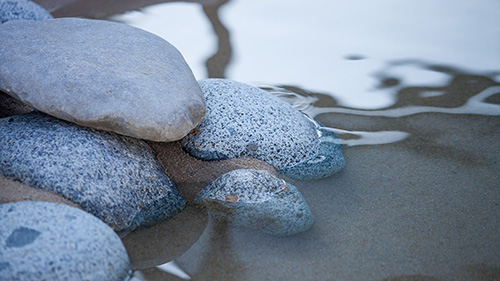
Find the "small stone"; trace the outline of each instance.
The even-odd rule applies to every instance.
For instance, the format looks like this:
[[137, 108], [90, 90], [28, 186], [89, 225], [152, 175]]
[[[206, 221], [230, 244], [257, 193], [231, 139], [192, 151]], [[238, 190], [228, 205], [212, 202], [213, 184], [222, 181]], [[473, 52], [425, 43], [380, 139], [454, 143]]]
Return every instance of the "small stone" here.
[[141, 225], [150, 225], [179, 213], [185, 207], [185, 201], [181, 198], [175, 185], [168, 177], [156, 159], [155, 154], [151, 147], [143, 141], [131, 138], [80, 126], [52, 117], [40, 112], [34, 112], [0, 119], [0, 174], [20, 182], [28, 186], [55, 193], [77, 204], [109, 225], [116, 230], [132, 230]]
[[182, 196], [188, 203], [193, 201], [198, 192], [222, 175], [233, 170], [244, 169], [249, 169], [264, 170], [276, 176], [278, 173], [274, 168], [265, 162], [251, 157], [213, 161], [202, 161], [190, 155], [183, 150], [179, 141], [162, 143], [150, 142], [150, 144], [157, 153], [157, 159], [163, 167], [170, 178], [178, 188]]
[[342, 145], [339, 138], [333, 132], [328, 131], [315, 121], [278, 98], [259, 88], [230, 80], [220, 79], [208, 79], [199, 82], [205, 96], [207, 108], [207, 113], [204, 119], [196, 129], [181, 140], [183, 148], [192, 155], [203, 160], [219, 160], [250, 156], [266, 162], [291, 178], [303, 180], [317, 179], [327, 177], [343, 169], [345, 164], [342, 152]]
[[63, 18], [40, 21], [9, 21], [0, 26], [0, 90], [41, 111], [53, 116], [81, 125], [143, 139], [155, 141], [171, 141], [180, 139], [191, 131], [202, 119], [205, 113], [205, 103], [203, 94], [189, 67], [177, 49], [161, 38], [143, 30], [115, 22], [72, 18]]
[[0, 0], [0, 24], [4, 24], [2, 23], [13, 20], [44, 20], [53, 18], [51, 14], [42, 7], [36, 3], [28, 0]]
[[130, 261], [125, 248], [120, 239], [112, 229], [98, 219], [87, 213], [78, 209], [61, 204], [42, 202], [25, 201], [14, 203], [0, 204], [0, 280], [125, 280], [131, 269]]
[[300, 191], [294, 186], [264, 171], [248, 169], [241, 169], [224, 174], [200, 192], [194, 201], [207, 208], [211, 216], [224, 220], [234, 225], [262, 231], [275, 235], [293, 235], [307, 230], [313, 225], [314, 219], [312, 214]]

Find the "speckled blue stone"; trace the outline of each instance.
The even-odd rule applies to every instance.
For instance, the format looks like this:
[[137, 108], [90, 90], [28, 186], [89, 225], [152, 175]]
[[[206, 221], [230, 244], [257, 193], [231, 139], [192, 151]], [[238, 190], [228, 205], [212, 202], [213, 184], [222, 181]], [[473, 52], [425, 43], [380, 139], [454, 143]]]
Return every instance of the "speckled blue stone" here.
[[85, 210], [102, 220], [116, 230], [132, 230], [141, 225], [150, 225], [179, 213], [185, 205], [185, 201], [181, 198], [177, 189], [156, 159], [156, 155], [149, 145], [143, 141], [115, 134], [79, 126], [39, 112], [34, 112], [0, 119], [0, 173], [33, 187], [57, 193], [79, 205]]
[[25, 201], [13, 203], [0, 204], [0, 280], [125, 280], [131, 269], [130, 261], [125, 248], [116, 233], [108, 226], [88, 213], [66, 205], [46, 202]]
[[0, 24], [12, 20], [42, 20], [49, 19], [53, 18], [51, 14], [42, 7], [36, 3], [31, 1], [25, 0], [0, 0]]
[[194, 202], [206, 207], [209, 211], [210, 215], [218, 219], [222, 219], [233, 225], [261, 231], [274, 235], [293, 235], [307, 230], [314, 224], [314, 218], [305, 200], [299, 190], [294, 186], [264, 171], [248, 169], [243, 169], [230, 172], [223, 175], [199, 192]]
[[345, 165], [340, 139], [332, 132], [325, 129], [315, 121], [282, 100], [259, 88], [238, 82], [224, 79], [208, 79], [198, 82], [206, 98], [207, 113], [200, 125], [190, 134], [183, 138], [181, 142], [184, 149], [197, 158], [204, 160], [219, 160], [250, 156], [266, 162], [291, 178], [302, 180], [320, 179], [331, 175], [343, 169]]

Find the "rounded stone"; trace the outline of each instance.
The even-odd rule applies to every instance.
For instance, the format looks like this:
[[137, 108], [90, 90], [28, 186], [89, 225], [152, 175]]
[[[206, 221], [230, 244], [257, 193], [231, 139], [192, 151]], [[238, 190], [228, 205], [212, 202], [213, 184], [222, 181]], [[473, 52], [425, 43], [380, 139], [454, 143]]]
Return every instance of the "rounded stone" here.
[[71, 18], [63, 18], [40, 21], [9, 21], [0, 26], [0, 90], [43, 112], [77, 124], [141, 139], [156, 141], [171, 141], [180, 139], [192, 130], [202, 119], [205, 113], [205, 103], [203, 94], [189, 67], [177, 49], [162, 38], [140, 29], [123, 24], [107, 21]]
[[183, 148], [192, 155], [203, 160], [219, 160], [250, 156], [266, 162], [273, 166], [283, 173], [292, 178], [304, 180], [324, 178], [343, 169], [345, 163], [342, 153], [342, 145], [339, 138], [332, 132], [327, 130], [311, 118], [294, 108], [290, 105], [262, 89], [239, 82], [222, 79], [207, 79], [199, 82], [206, 99], [207, 113], [203, 121], [188, 135], [181, 140]]
[[44, 20], [53, 18], [51, 14], [42, 7], [36, 3], [28, 0], [0, 0], [0, 24], [4, 24], [2, 23], [13, 20]]
[[0, 204], [0, 280], [125, 280], [131, 269], [129, 258], [125, 249], [120, 239], [112, 229], [98, 219], [83, 211], [66, 205], [46, 202], [26, 201], [13, 203]]
[[77, 204], [109, 225], [116, 230], [132, 230], [141, 225], [150, 225], [179, 213], [184, 208], [185, 203], [175, 186], [156, 159], [155, 154], [151, 147], [143, 141], [115, 134], [79, 126], [50, 116], [40, 112], [34, 112], [0, 119], [0, 174], [18, 181], [28, 186], [56, 193]]
[[299, 190], [294, 186], [264, 171], [248, 169], [241, 169], [232, 171], [223, 175], [205, 188], [195, 197], [195, 202], [207, 208], [211, 216], [229, 222], [230, 224], [251, 229], [260, 230], [273, 235], [293, 235], [307, 230], [314, 224], [314, 218], [305, 200]]

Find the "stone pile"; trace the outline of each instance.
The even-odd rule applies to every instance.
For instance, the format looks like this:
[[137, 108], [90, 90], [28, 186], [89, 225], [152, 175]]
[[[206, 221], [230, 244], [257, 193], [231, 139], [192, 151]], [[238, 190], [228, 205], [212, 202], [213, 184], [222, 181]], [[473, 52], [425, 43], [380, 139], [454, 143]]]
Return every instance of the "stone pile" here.
[[0, 0], [0, 97], [2, 102], [0, 119], [0, 279], [47, 280], [125, 280], [131, 267], [126, 251], [114, 231], [123, 234], [174, 217], [188, 204], [193, 203], [206, 209], [219, 222], [262, 231], [274, 235], [292, 235], [308, 230], [314, 222], [312, 214], [299, 189], [279, 178], [280, 173], [298, 180], [319, 179], [340, 171], [345, 165], [339, 138], [313, 120], [267, 92], [249, 85], [224, 79], [210, 79], [197, 82], [182, 56], [172, 45], [155, 35], [120, 23], [74, 18], [55, 19], [35, 3], [25, 0]]

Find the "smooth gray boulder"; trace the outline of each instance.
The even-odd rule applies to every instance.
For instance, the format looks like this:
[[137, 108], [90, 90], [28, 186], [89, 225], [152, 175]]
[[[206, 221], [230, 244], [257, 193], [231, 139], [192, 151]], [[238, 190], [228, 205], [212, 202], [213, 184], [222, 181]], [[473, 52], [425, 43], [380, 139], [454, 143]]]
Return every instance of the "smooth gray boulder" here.
[[91, 215], [81, 210], [66, 205], [46, 202], [24, 201], [22, 202], [0, 204], [0, 280], [125, 280], [131, 269], [131, 265], [126, 250], [117, 234], [105, 224]]
[[249, 169], [233, 170], [223, 175], [201, 191], [195, 199], [195, 203], [205, 206], [208, 210], [210, 215], [220, 220], [226, 221], [233, 225], [261, 231], [274, 235], [294, 235], [308, 230], [314, 224], [314, 218], [305, 200], [299, 190], [294, 186], [264, 171]]
[[54, 192], [79, 205], [86, 211], [101, 219], [117, 231], [134, 229], [139, 226], [150, 225], [179, 213], [185, 207], [185, 201], [181, 198], [175, 185], [168, 177], [156, 159], [155, 154], [151, 147], [143, 141], [115, 134], [79, 126], [50, 116], [40, 112], [34, 112], [0, 119], [0, 174], [32, 187]]
[[13, 20], [44, 20], [53, 18], [51, 14], [42, 7], [36, 3], [28, 0], [0, 0], [0, 24], [4, 24], [2, 23]]
[[343, 169], [345, 165], [340, 139], [332, 131], [328, 131], [315, 121], [278, 98], [259, 88], [235, 81], [220, 79], [207, 79], [199, 82], [206, 99], [207, 113], [201, 124], [181, 141], [183, 148], [192, 155], [203, 160], [219, 160], [250, 156], [266, 162], [291, 178], [305, 180], [324, 178]]
[[171, 141], [180, 139], [192, 130], [202, 119], [205, 113], [205, 104], [203, 95], [189, 67], [177, 49], [160, 37], [134, 27], [114, 22], [72, 18], [62, 18], [42, 21], [9, 21], [0, 26], [0, 90], [47, 114], [81, 125], [143, 139], [155, 141]]

